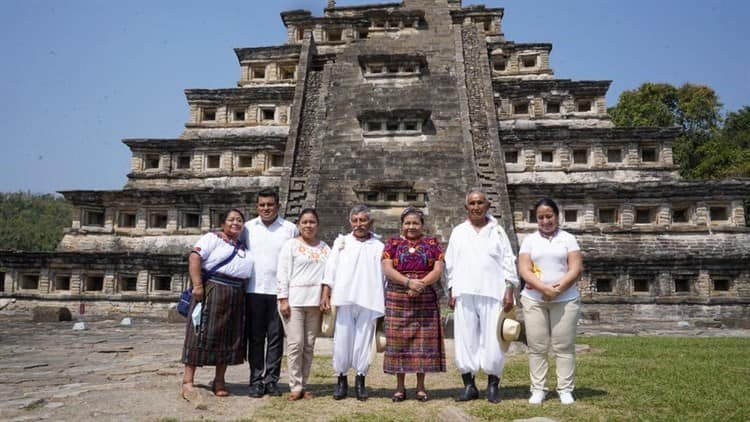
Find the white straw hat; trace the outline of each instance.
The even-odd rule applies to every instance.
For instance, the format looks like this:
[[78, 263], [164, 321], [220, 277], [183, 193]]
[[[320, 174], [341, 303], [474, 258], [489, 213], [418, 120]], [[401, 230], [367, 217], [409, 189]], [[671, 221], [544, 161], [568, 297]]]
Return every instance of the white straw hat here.
[[498, 341], [503, 352], [507, 352], [511, 342], [514, 341], [519, 341], [520, 337], [521, 337], [522, 327], [521, 323], [515, 319], [515, 306], [508, 313], [502, 311], [499, 315], [496, 334]]
[[321, 327], [320, 332], [321, 336], [326, 337], [333, 337], [336, 317], [336, 307], [331, 306], [330, 311], [322, 315], [321, 322]]

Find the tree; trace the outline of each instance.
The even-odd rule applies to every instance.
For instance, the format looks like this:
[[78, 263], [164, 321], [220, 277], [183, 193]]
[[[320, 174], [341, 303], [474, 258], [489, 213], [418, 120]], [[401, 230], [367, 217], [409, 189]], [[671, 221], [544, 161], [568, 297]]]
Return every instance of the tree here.
[[711, 140], [722, 123], [720, 112], [721, 104], [714, 90], [706, 86], [690, 84], [685, 84], [678, 88], [668, 84], [643, 83], [637, 90], [625, 91], [621, 94], [618, 104], [609, 110], [615, 125], [628, 127], [641, 126], [664, 127], [682, 127], [682, 134], [673, 146], [674, 155], [683, 176], [690, 178], [697, 177], [696, 168], [702, 161], [707, 150], [701, 151], [701, 147]]
[[725, 119], [724, 126], [715, 132], [714, 136], [707, 142], [698, 147], [696, 153], [700, 160], [696, 166], [693, 173], [695, 177], [703, 179], [711, 179], [731, 177], [750, 177], [750, 107], [746, 106], [737, 112], [730, 112]]
[[12, 249], [28, 251], [53, 251], [63, 236], [64, 228], [70, 224], [71, 219], [72, 207], [61, 198], [53, 195], [37, 195], [20, 193], [0, 193], [0, 249]]

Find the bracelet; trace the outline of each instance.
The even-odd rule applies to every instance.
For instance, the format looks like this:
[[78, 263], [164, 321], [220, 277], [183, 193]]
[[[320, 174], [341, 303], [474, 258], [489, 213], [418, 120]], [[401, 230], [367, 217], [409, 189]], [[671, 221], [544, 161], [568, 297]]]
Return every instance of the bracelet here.
[[507, 282], [506, 283], [506, 290], [507, 288], [514, 289], [514, 287], [515, 287], [513, 283]]
[[407, 288], [411, 288], [409, 287], [410, 285], [411, 279], [407, 277], [407, 281], [406, 281], [405, 285]]

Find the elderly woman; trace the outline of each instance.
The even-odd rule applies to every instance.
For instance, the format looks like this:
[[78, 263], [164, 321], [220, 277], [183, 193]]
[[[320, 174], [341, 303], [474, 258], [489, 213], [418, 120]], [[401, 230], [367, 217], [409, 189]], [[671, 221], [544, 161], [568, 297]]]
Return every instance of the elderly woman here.
[[330, 312], [330, 306], [337, 306], [333, 344], [333, 367], [338, 376], [337, 384], [334, 390], [333, 399], [340, 400], [348, 396], [347, 372], [351, 367], [356, 371], [355, 386], [355, 393], [358, 400], [365, 401], [369, 397], [365, 384], [365, 378], [369, 368], [373, 337], [377, 318], [384, 315], [384, 293], [382, 267], [380, 262], [384, 245], [371, 231], [373, 223], [369, 209], [363, 205], [352, 207], [349, 216], [352, 233], [338, 236], [334, 243], [325, 270], [321, 306], [322, 312]]
[[306, 390], [312, 363], [315, 341], [321, 322], [321, 312], [320, 307], [323, 275], [330, 248], [326, 243], [318, 239], [318, 228], [319, 220], [317, 212], [310, 207], [301, 211], [297, 224], [300, 235], [287, 241], [282, 247], [278, 259], [277, 277], [279, 281], [277, 297], [278, 305], [287, 339], [287, 363], [291, 393], [287, 399], [291, 401], [313, 397], [313, 392]]
[[572, 394], [574, 387], [576, 327], [581, 307], [581, 298], [575, 282], [582, 270], [582, 257], [575, 237], [559, 228], [559, 208], [553, 200], [546, 198], [537, 202], [534, 207], [538, 230], [525, 238], [519, 252], [519, 272], [527, 284], [521, 294], [529, 352], [529, 365], [531, 384], [530, 404], [541, 404], [546, 395], [547, 359], [550, 344], [556, 358], [557, 391], [562, 404], [571, 404], [575, 401]]
[[185, 368], [181, 393], [188, 402], [201, 396], [194, 388], [194, 377], [197, 366], [215, 365], [215, 376], [211, 384], [212, 390], [217, 397], [224, 397], [229, 395], [225, 385], [225, 373], [228, 365], [243, 364], [245, 355], [244, 318], [244, 283], [251, 276], [253, 261], [245, 246], [240, 240], [245, 219], [243, 213], [236, 209], [232, 209], [226, 214], [221, 231], [208, 233], [202, 236], [191, 251], [188, 261], [188, 267], [193, 289], [193, 296], [188, 316], [193, 314], [196, 306], [200, 303], [202, 308], [197, 326], [192, 318], [188, 318], [182, 358]]
[[424, 219], [422, 211], [411, 206], [401, 213], [401, 236], [391, 238], [386, 244], [383, 253], [383, 272], [387, 278], [385, 302], [385, 322], [386, 344], [384, 359], [384, 373], [396, 374], [397, 386], [391, 401], [398, 402], [406, 400], [405, 373], [417, 373], [416, 399], [423, 402], [429, 399], [424, 382], [426, 372], [445, 372], [446, 368], [442, 326], [440, 322], [439, 296], [435, 284], [439, 280], [444, 267], [442, 250], [437, 239], [423, 235]]

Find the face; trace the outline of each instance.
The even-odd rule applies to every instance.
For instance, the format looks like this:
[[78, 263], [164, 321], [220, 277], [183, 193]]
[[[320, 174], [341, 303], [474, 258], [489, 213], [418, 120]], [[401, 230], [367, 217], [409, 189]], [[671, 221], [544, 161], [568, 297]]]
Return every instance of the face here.
[[483, 225], [486, 220], [486, 215], [490, 205], [484, 194], [477, 192], [472, 192], [467, 198], [466, 208], [470, 222], [474, 225]]
[[264, 223], [269, 224], [276, 220], [278, 215], [279, 205], [272, 196], [267, 197], [261, 196], [259, 198], [256, 206], [258, 214]]
[[317, 235], [318, 229], [318, 222], [314, 214], [310, 213], [303, 214], [298, 222], [298, 229], [303, 238], [310, 239], [315, 239]]
[[352, 215], [350, 219], [351, 228], [354, 236], [359, 238], [363, 238], [367, 236], [370, 230], [373, 221], [368, 216], [366, 212], [362, 212], [357, 214]]
[[238, 238], [241, 233], [243, 229], [244, 219], [240, 214], [235, 211], [230, 211], [223, 222], [222, 229], [225, 234], [232, 238]]
[[419, 239], [422, 235], [423, 225], [418, 215], [413, 214], [406, 215], [402, 224], [402, 233], [404, 237], [410, 240], [414, 240]]
[[557, 229], [558, 225], [558, 218], [551, 207], [544, 205], [540, 205], [536, 210], [536, 218], [539, 231], [545, 234], [551, 234]]

